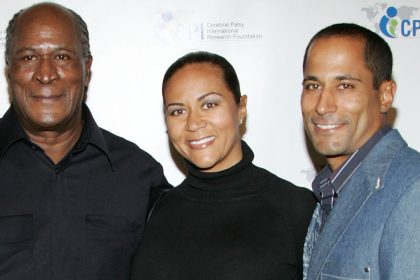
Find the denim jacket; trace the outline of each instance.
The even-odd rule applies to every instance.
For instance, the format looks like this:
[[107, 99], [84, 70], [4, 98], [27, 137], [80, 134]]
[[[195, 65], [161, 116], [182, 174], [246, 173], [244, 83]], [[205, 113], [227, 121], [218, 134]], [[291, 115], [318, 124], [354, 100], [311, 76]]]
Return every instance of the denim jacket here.
[[370, 152], [360, 166], [342, 188], [338, 200], [318, 235], [320, 216], [320, 206], [316, 208], [306, 237], [304, 253], [304, 279], [310, 280], [317, 279], [325, 280], [340, 279], [352, 280], [369, 279], [394, 279], [409, 280], [420, 279], [420, 154], [407, 146], [397, 130], [392, 130], [380, 140]]

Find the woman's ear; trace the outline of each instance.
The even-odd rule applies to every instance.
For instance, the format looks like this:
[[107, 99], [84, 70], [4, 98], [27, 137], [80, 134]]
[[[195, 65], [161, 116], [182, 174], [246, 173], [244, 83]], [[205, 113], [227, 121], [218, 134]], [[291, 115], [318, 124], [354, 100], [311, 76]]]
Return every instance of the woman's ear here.
[[247, 103], [247, 97], [248, 96], [244, 95], [240, 97], [238, 116], [239, 121], [241, 125], [242, 125], [246, 118], [247, 112], [247, 107], [246, 109]]
[[396, 85], [395, 81], [391, 80], [387, 81], [383, 81], [379, 88], [380, 100], [380, 107], [381, 113], [386, 113], [391, 108], [396, 90]]

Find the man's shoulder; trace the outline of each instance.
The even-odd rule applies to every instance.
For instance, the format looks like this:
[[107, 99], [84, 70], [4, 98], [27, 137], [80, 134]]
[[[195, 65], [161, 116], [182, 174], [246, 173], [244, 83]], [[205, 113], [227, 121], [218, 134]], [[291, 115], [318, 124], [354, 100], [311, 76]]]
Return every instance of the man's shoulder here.
[[[16, 125], [17, 124], [17, 120], [9, 116], [3, 115], [5, 116], [0, 117], [0, 130], [7, 129]], [[9, 113], [8, 115], [10, 115]]]
[[105, 129], [101, 128], [100, 129], [107, 147], [112, 159], [125, 158], [129, 160], [140, 160], [144, 162], [156, 163], [156, 160], [147, 152], [141, 148], [135, 143], [113, 133]]
[[[414, 149], [410, 148], [399, 133], [395, 130], [397, 134], [393, 136], [395, 139], [387, 143], [389, 146], [388, 150], [384, 150], [383, 153], [392, 155], [388, 157], [387, 162], [377, 162], [376, 165], [381, 166], [381, 165], [385, 166], [384, 173], [380, 176], [383, 181], [384, 188], [388, 190], [388, 191], [384, 193], [388, 193], [390, 197], [403, 197], [405, 193], [407, 193], [413, 188], [413, 184], [419, 184], [420, 180], [420, 153]], [[392, 152], [393, 148], [396, 151]]]
[[420, 171], [420, 153], [409, 146], [397, 130], [393, 130], [394, 135], [391, 135], [390, 140], [387, 141], [386, 145], [389, 146], [388, 149], [384, 150], [384, 153], [392, 153], [392, 146], [397, 146], [395, 153], [392, 154], [392, 158], [390, 158], [390, 163], [392, 166], [387, 170], [390, 172], [394, 172], [401, 173], [405, 174], [414, 172], [417, 173]]
[[396, 156], [392, 160], [388, 173], [393, 177], [398, 177], [398, 180], [405, 181], [412, 180], [420, 177], [420, 153], [413, 149], [408, 146], [406, 146], [394, 155]]
[[404, 164], [408, 162], [416, 161], [418, 165], [418, 163], [420, 156], [418, 152], [412, 149], [408, 146], [406, 142], [397, 130], [393, 129], [384, 136], [372, 149], [363, 161], [364, 163], [364, 169], [367, 174], [372, 175], [377, 175], [381, 174], [385, 172], [388, 173], [392, 168], [390, 170], [390, 165], [397, 160], [400, 165]]
[[137, 150], [141, 150], [136, 144], [126, 139], [121, 136], [115, 134], [103, 128], [99, 128], [103, 136], [106, 143], [106, 144], [110, 145], [114, 145], [118, 147], [129, 149]]

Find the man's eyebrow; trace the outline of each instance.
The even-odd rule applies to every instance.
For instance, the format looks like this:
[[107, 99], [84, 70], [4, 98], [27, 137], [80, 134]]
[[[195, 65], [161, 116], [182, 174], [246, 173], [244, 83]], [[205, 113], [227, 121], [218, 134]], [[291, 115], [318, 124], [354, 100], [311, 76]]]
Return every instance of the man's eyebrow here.
[[[23, 47], [19, 49], [15, 52], [15, 54], [19, 54], [25, 52], [36, 52], [36, 51], [41, 48], [35, 47]], [[77, 52], [76, 51], [63, 46], [59, 46], [56, 48], [54, 48], [54, 51], [64, 51], [69, 52], [73, 54], [77, 54]]]
[[319, 79], [315, 76], [306, 76], [305, 78], [304, 76], [303, 82], [310, 81], [319, 81]]
[[[350, 75], [340, 75], [334, 78], [339, 81], [346, 80], [350, 80], [357, 81], [361, 82], [362, 80], [359, 78], [353, 76], [349, 74]], [[319, 79], [315, 76], [306, 76], [308, 77], [304, 77], [303, 82], [310, 81], [319, 81]]]
[[15, 53], [18, 54], [29, 51], [32, 52], [32, 51], [36, 51], [36, 50], [35, 48], [26, 47], [18, 49]]
[[359, 78], [357, 78], [349, 74], [347, 75], [341, 75], [336, 77], [336, 80], [342, 81], [343, 80], [347, 80], [360, 81], [360, 82], [363, 81]]

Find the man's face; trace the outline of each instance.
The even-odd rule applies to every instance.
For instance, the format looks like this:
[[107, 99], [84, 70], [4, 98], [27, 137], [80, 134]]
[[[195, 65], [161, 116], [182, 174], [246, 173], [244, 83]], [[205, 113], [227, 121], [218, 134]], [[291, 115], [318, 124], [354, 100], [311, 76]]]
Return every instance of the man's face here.
[[[396, 86], [392, 82], [383, 82], [378, 91], [373, 88], [373, 74], [367, 67], [364, 57], [364, 43], [361, 39], [349, 37], [336, 37], [317, 39], [310, 48], [307, 57], [304, 73], [303, 87], [301, 99], [301, 105], [305, 129], [316, 150], [327, 158], [330, 167], [334, 170], [340, 166], [350, 155], [366, 143], [368, 139], [382, 127], [383, 121], [383, 114], [389, 107]], [[389, 95], [390, 91], [389, 83], [392, 83], [392, 95]]]
[[81, 108], [85, 87], [89, 84], [91, 58], [83, 58], [80, 34], [71, 15], [57, 7], [41, 5], [24, 12], [18, 20], [14, 37], [11, 43], [11, 51], [7, 71], [12, 101], [24, 128], [33, 132], [46, 131], [57, 131], [71, 127], [81, 120]]

